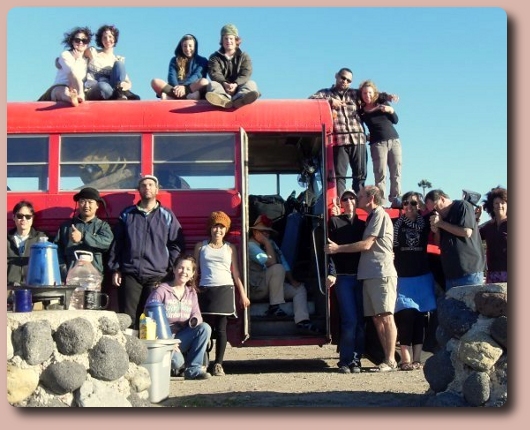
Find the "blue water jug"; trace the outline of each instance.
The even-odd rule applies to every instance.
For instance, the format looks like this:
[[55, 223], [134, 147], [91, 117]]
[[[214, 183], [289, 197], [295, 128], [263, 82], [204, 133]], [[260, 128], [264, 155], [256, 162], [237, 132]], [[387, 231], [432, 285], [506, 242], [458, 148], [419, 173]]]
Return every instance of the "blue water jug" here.
[[30, 254], [27, 273], [25, 281], [27, 285], [36, 286], [58, 286], [62, 285], [57, 250], [57, 245], [52, 243], [48, 242], [46, 237], [41, 237], [38, 242], [32, 245], [30, 249]]
[[169, 339], [173, 338], [168, 320], [166, 314], [164, 304], [160, 302], [153, 301], [145, 305], [145, 314], [156, 322], [156, 333], [157, 339]]

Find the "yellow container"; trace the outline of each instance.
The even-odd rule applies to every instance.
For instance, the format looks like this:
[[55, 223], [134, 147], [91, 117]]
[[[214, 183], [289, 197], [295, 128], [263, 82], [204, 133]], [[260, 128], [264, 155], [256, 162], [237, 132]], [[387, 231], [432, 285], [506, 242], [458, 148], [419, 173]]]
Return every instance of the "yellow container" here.
[[156, 323], [153, 319], [142, 314], [139, 321], [139, 338], [146, 340], [156, 340]]

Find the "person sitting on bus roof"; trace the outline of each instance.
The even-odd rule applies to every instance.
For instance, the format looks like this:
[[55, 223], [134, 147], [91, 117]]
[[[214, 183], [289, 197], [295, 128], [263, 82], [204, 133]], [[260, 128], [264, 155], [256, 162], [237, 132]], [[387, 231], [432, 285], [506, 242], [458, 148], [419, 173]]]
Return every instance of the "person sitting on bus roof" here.
[[60, 56], [56, 62], [59, 67], [53, 84], [37, 101], [61, 101], [69, 103], [74, 106], [76, 106], [85, 100], [84, 85], [83, 83], [87, 76], [88, 59], [85, 54], [92, 37], [92, 31], [87, 27], [76, 27], [70, 32], [64, 34], [64, 38], [62, 42], [68, 49], [62, 52]]
[[269, 307], [264, 316], [287, 317], [287, 313], [279, 306], [288, 299], [292, 299], [293, 303], [294, 320], [300, 333], [305, 334], [320, 334], [320, 330], [312, 324], [309, 318], [307, 299], [307, 293], [304, 284], [295, 279], [288, 264], [276, 243], [269, 236], [276, 232], [272, 227], [272, 221], [265, 215], [260, 214], [251, 228], [252, 236], [249, 242], [250, 276], [250, 299], [258, 301], [268, 297], [269, 301]]
[[231, 225], [231, 220], [227, 214], [221, 211], [215, 211], [210, 214], [207, 229], [209, 235], [208, 239], [197, 242], [194, 248], [194, 257], [198, 265], [197, 269], [200, 274], [200, 282], [199, 305], [202, 314], [209, 316], [213, 319], [211, 323], [216, 337], [215, 360], [210, 367], [210, 373], [214, 376], [225, 376], [222, 365], [227, 344], [227, 336], [226, 329], [228, 316], [236, 316], [235, 297], [235, 287], [238, 291], [241, 306], [245, 308], [249, 306], [250, 302], [247, 296], [239, 273], [237, 253], [235, 246], [225, 241], [225, 237]]
[[171, 58], [169, 64], [167, 82], [158, 78], [152, 79], [151, 86], [157, 96], [163, 100], [170, 99], [190, 99], [197, 100], [203, 98], [209, 82], [206, 78], [208, 67], [208, 60], [204, 57], [198, 55], [198, 42], [195, 36], [186, 33], [180, 40], [174, 52], [175, 56]]
[[232, 24], [227, 24], [221, 28], [221, 48], [209, 57], [208, 66], [208, 73], [211, 80], [205, 98], [210, 104], [227, 109], [232, 108], [238, 108], [256, 101], [260, 96], [257, 85], [254, 81], [250, 79], [252, 74], [252, 65], [250, 56], [239, 48], [241, 41], [236, 27]]
[[105, 201], [101, 198], [98, 190], [90, 187], [85, 187], [72, 197], [76, 203], [77, 209], [77, 213], [73, 218], [62, 223], [54, 240], [58, 247], [58, 258], [60, 265], [62, 279], [66, 279], [67, 271], [74, 266], [77, 260], [75, 253], [77, 251], [90, 251], [93, 255], [93, 259], [92, 264], [102, 275], [104, 271], [103, 260], [103, 253], [109, 250], [114, 237], [110, 225], [105, 221], [98, 218], [96, 213], [100, 205], [105, 205]]
[[98, 30], [95, 37], [96, 44], [100, 49], [92, 47], [88, 49], [86, 54], [89, 58], [87, 77], [85, 84], [87, 100], [107, 100], [111, 99], [126, 100], [137, 100], [140, 98], [131, 92], [132, 83], [126, 72], [124, 57], [114, 54], [114, 47], [117, 45], [119, 37], [119, 30], [113, 25], [103, 25]]

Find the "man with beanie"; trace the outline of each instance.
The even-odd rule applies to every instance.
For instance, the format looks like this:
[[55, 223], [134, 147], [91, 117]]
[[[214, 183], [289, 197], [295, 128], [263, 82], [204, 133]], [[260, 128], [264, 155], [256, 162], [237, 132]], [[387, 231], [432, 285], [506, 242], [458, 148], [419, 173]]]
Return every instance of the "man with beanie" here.
[[92, 265], [103, 274], [104, 270], [103, 261], [103, 253], [107, 251], [110, 247], [114, 237], [110, 226], [107, 222], [100, 219], [95, 215], [101, 203], [105, 207], [105, 203], [101, 197], [97, 189], [90, 187], [85, 187], [72, 197], [76, 203], [77, 209], [76, 214], [72, 219], [65, 222], [61, 225], [54, 240], [58, 247], [58, 259], [60, 264], [62, 280], [66, 280], [67, 271], [75, 265], [76, 261], [75, 251], [90, 251], [93, 255]]
[[174, 213], [168, 208], [162, 206], [157, 199], [159, 188], [158, 179], [152, 175], [145, 175], [138, 181], [138, 189], [141, 199], [137, 204], [125, 208], [121, 213], [114, 232], [115, 239], [110, 250], [109, 261], [109, 268], [113, 273], [112, 282], [118, 289], [119, 308], [120, 312], [128, 314], [133, 322], [131, 327], [138, 330], [139, 318], [144, 309], [147, 298], [151, 292], [171, 271], [174, 263], [184, 249], [184, 238], [182, 228]]
[[208, 73], [211, 80], [205, 98], [212, 105], [227, 109], [232, 108], [238, 108], [256, 101], [260, 96], [256, 83], [251, 79], [252, 69], [252, 63], [248, 54], [242, 51], [239, 47], [241, 43], [237, 28], [232, 24], [227, 24], [221, 28], [221, 38], [220, 42], [221, 48], [210, 56], [208, 64]]

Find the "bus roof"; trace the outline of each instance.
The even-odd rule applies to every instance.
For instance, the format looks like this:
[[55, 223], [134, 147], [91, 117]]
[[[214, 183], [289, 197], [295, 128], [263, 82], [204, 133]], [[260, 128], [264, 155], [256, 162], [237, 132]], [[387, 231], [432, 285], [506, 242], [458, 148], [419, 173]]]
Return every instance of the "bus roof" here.
[[49, 133], [109, 133], [122, 131], [133, 132], [237, 132], [241, 127], [247, 132], [287, 132], [308, 133], [322, 131], [323, 125], [328, 133], [332, 130], [332, 118], [329, 103], [323, 100], [295, 99], [286, 100], [260, 100], [237, 110], [223, 110], [212, 106], [206, 101], [177, 100], [157, 101], [87, 101], [77, 107], [51, 102], [8, 102], [7, 107], [7, 134]]

